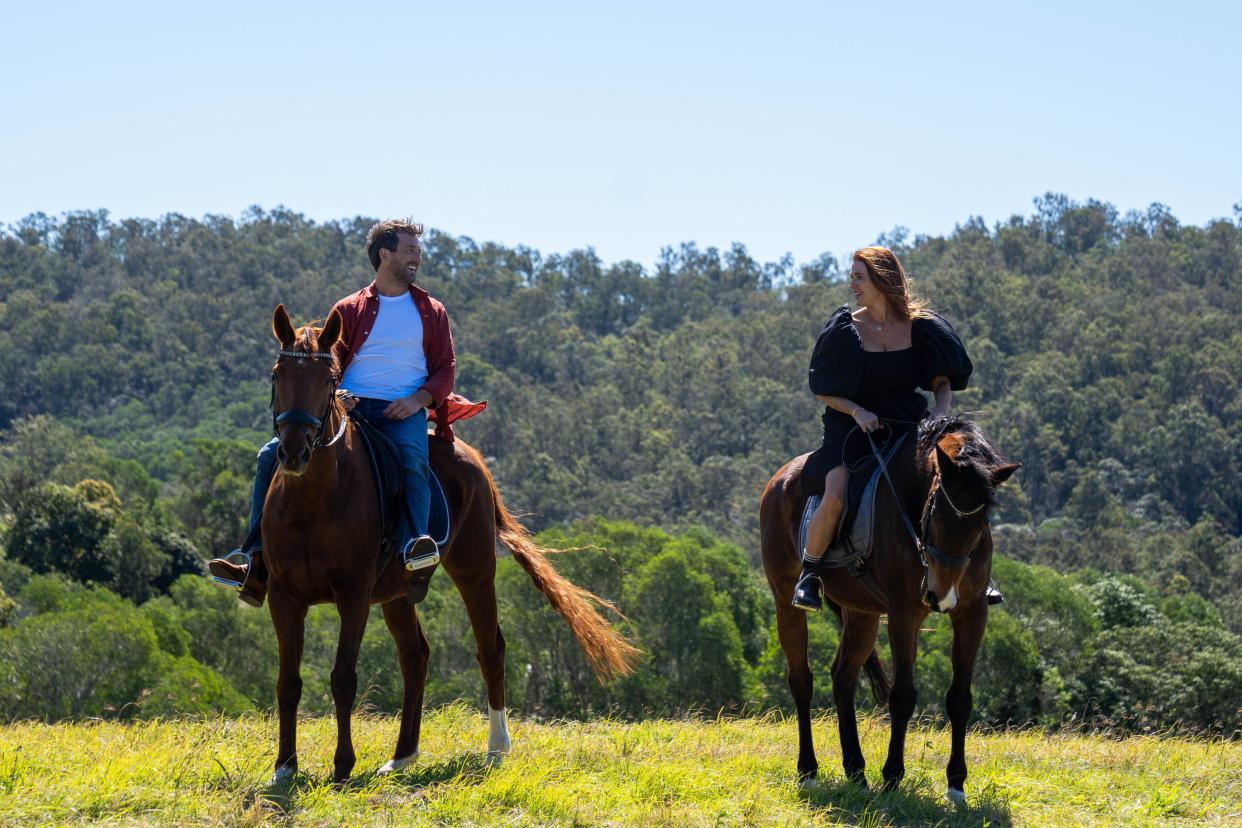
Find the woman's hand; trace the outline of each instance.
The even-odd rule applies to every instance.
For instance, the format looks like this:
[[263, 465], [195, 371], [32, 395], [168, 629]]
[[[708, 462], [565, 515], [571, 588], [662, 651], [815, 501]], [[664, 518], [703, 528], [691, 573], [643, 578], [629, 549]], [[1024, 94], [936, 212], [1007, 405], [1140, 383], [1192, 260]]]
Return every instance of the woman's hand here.
[[854, 411], [852, 417], [860, 429], [865, 432], [872, 432], [876, 430], [880, 427], [880, 422], [878, 417], [873, 413], [859, 406]]

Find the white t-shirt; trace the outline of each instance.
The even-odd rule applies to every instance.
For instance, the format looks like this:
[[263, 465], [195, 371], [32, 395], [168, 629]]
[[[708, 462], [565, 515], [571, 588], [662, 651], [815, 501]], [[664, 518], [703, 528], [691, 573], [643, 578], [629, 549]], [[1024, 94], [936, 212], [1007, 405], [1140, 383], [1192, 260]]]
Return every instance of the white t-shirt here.
[[428, 376], [423, 344], [423, 330], [421, 317], [411, 295], [406, 293], [395, 297], [379, 295], [380, 308], [369, 335], [360, 349], [353, 357], [341, 381], [341, 386], [360, 397], [391, 401], [413, 394], [422, 387]]

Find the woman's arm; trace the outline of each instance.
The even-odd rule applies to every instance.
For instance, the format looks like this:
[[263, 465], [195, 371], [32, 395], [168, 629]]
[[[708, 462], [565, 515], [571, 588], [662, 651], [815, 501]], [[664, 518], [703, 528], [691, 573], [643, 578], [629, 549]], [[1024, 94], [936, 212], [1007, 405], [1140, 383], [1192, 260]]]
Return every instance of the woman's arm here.
[[844, 397], [821, 395], [815, 395], [818, 400], [825, 405], [835, 410], [848, 415], [854, 420], [863, 431], [873, 431], [879, 427], [879, 421], [877, 416], [851, 400]]
[[938, 376], [933, 380], [932, 384], [935, 401], [930, 413], [931, 418], [947, 416], [952, 399], [952, 392], [948, 378], [944, 376]]

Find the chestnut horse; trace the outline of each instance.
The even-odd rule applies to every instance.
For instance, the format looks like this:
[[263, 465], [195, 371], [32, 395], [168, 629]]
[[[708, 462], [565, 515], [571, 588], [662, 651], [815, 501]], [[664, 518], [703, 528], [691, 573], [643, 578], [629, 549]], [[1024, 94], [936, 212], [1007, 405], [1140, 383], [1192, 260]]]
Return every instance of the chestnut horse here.
[[[263, 552], [268, 568], [268, 605], [280, 648], [278, 685], [279, 745], [272, 783], [282, 782], [296, 772], [296, 716], [302, 688], [299, 672], [307, 610], [312, 604], [335, 603], [342, 623], [331, 681], [338, 731], [333, 778], [338, 782], [348, 779], [356, 760], [351, 737], [351, 715], [357, 691], [357, 660], [371, 604], [381, 604], [384, 620], [396, 643], [404, 685], [401, 725], [392, 758], [378, 770], [382, 775], [407, 765], [417, 757], [429, 648], [415, 608], [407, 599], [407, 573], [394, 554], [381, 554], [382, 537], [376, 487], [362, 438], [334, 395], [340, 369], [331, 351], [343, 331], [341, 318], [334, 310], [321, 330], [308, 326], [295, 330], [282, 304], [275, 309], [271, 326], [282, 351], [273, 370], [273, 413], [280, 422], [279, 470], [267, 495], [261, 526]], [[559, 575], [523, 527], [507, 510], [481, 455], [462, 441], [429, 440], [430, 460], [448, 499], [452, 520], [451, 536], [441, 549], [442, 565], [463, 598], [477, 644], [477, 656], [486, 685], [490, 719], [488, 759], [495, 762], [511, 748], [505, 706], [504, 639], [499, 625], [494, 580], [499, 539], [569, 625], [601, 682], [630, 671], [639, 652], [596, 611], [611, 605]]]
[[[989, 583], [993, 545], [988, 519], [996, 488], [1021, 465], [1004, 461], [999, 451], [970, 419], [942, 418], [920, 425], [917, 441], [907, 439], [888, 464], [888, 480], [881, 476], [876, 494], [872, 552], [865, 564], [879, 589], [870, 589], [843, 568], [823, 570], [825, 594], [842, 621], [840, 645], [832, 667], [833, 697], [837, 709], [843, 768], [848, 779], [866, 786], [854, 701], [860, 668], [875, 658], [874, 648], [881, 616], [887, 614], [894, 674], [889, 699], [891, 729], [888, 756], [882, 771], [884, 789], [894, 788], [904, 776], [904, 744], [909, 721], [915, 708], [914, 668], [919, 627], [931, 610], [949, 613], [953, 631], [952, 658], [953, 678], [945, 700], [952, 730], [947, 797], [964, 802], [966, 724], [972, 708], [971, 684], [973, 668], [988, 617], [985, 591]], [[792, 606], [793, 592], [800, 573], [799, 524], [805, 500], [799, 476], [808, 454], [786, 463], [768, 483], [762, 495], [760, 520], [763, 563], [776, 606], [779, 640], [788, 662], [788, 680], [797, 710], [799, 737], [797, 768], [800, 781], [814, 777], [819, 770], [812, 742], [810, 715], [813, 681], [809, 663], [806, 614]], [[908, 516], [921, 516], [917, 531]]]

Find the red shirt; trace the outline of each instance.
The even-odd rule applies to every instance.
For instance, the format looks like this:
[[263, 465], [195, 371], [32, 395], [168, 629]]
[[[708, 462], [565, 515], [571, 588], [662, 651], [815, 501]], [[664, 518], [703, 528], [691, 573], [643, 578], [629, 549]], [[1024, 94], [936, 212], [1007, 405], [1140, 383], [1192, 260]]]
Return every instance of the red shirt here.
[[[418, 286], [410, 285], [409, 290], [422, 321], [422, 344], [427, 366], [428, 376], [422, 388], [432, 396], [429, 416], [437, 421], [436, 436], [453, 441], [451, 422], [472, 416], [482, 410], [486, 403], [473, 403], [452, 392], [455, 376], [455, 352], [447, 313], [443, 305]], [[338, 301], [332, 309], [342, 317], [342, 335], [333, 349], [339, 361], [342, 375], [365, 342], [378, 315], [379, 305], [377, 285], [373, 281], [369, 286]]]

